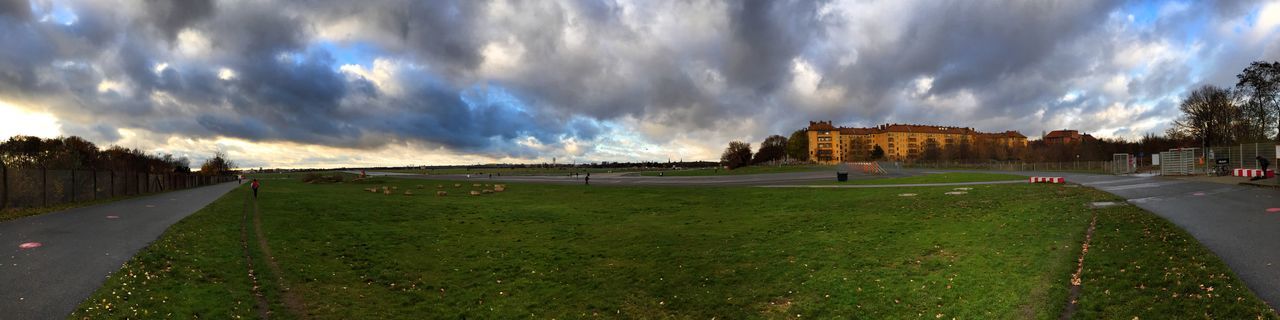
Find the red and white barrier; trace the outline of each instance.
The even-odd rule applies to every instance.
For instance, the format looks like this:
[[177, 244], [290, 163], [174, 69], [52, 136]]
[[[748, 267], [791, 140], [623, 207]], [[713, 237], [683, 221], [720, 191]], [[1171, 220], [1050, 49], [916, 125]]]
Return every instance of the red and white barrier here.
[[1238, 168], [1233, 170], [1233, 176], [1244, 177], [1254, 177], [1265, 176], [1268, 178], [1274, 177], [1274, 171], [1269, 169], [1264, 173], [1262, 169], [1240, 169]]
[[1064, 183], [1065, 179], [1062, 177], [1030, 177], [1030, 183]]

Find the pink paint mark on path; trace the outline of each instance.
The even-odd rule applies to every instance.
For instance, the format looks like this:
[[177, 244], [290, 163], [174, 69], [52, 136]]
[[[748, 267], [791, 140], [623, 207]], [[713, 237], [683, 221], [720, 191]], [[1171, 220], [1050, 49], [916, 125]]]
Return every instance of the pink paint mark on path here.
[[1269, 208], [1265, 210], [1267, 211], [1265, 212], [1272, 213], [1280, 212], [1280, 208]]
[[42, 244], [38, 242], [27, 242], [19, 245], [20, 250], [21, 249], [31, 249], [35, 248], [43, 246], [42, 245]]
[[1191, 195], [1198, 196], [1203, 196], [1206, 194], [1203, 192], [1196, 192]]
[[116, 219], [120, 218], [119, 216], [115, 215], [109, 215], [105, 217], [107, 218], [105, 219]]

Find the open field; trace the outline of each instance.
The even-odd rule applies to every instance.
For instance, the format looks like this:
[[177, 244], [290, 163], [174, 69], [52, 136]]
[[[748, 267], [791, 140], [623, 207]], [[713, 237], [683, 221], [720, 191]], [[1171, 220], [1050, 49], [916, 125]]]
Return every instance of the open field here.
[[790, 166], [750, 166], [729, 170], [721, 168], [704, 168], [677, 170], [655, 171], [650, 171], [639, 173], [643, 176], [659, 176], [659, 171], [664, 176], [704, 176], [727, 175], [761, 174], [772, 173], [807, 172], [828, 170], [834, 173], [835, 167], [830, 165], [794, 165]]
[[830, 180], [826, 180], [812, 184], [861, 185], [915, 184], [940, 183], [975, 182], [1005, 181], [1016, 180], [1026, 180], [1027, 176], [1009, 174], [995, 173], [963, 172], [948, 172], [944, 173], [934, 173], [905, 177], [900, 177], [873, 179], [855, 179], [844, 182]]
[[[275, 318], [294, 318], [279, 289], [285, 287], [314, 318], [585, 318], [847, 318], [1058, 318], [1067, 304], [1070, 283], [1088, 226], [1096, 213], [1097, 227], [1086, 258], [1076, 318], [1173, 318], [1276, 319], [1276, 315], [1247, 290], [1217, 258], [1172, 224], [1130, 205], [1088, 210], [1086, 202], [1116, 199], [1093, 189], [1031, 184], [976, 186], [965, 195], [944, 195], [951, 187], [868, 189], [775, 189], [732, 187], [590, 187], [574, 185], [511, 184], [506, 192], [467, 197], [470, 186], [454, 188], [453, 183], [380, 178], [357, 182], [311, 185], [292, 180], [266, 180], [259, 204], [262, 227], [273, 254], [270, 258], [250, 245], [253, 262], [276, 261], [283, 273], [259, 265], [255, 271]], [[241, 188], [181, 222], [114, 274], [72, 317], [77, 318], [174, 317], [229, 318], [258, 316], [240, 243], [247, 196]], [[394, 195], [374, 194], [361, 188], [398, 186]], [[446, 185], [447, 197], [433, 197], [437, 184]], [[250, 226], [247, 242], [258, 241]]]
[[374, 170], [381, 172], [389, 172], [431, 175], [482, 174], [529, 176], [567, 175], [571, 173], [578, 173], [582, 174], [589, 173], [632, 172], [657, 169], [617, 168], [474, 168], [470, 169], [462, 168], [449, 168], [447, 169], [406, 169]]

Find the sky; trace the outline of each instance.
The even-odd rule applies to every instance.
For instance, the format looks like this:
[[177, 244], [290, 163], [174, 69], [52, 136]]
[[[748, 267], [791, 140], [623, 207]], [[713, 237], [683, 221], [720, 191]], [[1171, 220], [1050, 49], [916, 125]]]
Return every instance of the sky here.
[[1280, 59], [1280, 1], [1054, 1], [912, 0], [752, 1], [644, 0], [559, 1], [131, 0], [0, 0], [0, 137], [20, 134], [41, 136], [78, 135], [95, 142], [187, 156], [197, 161], [222, 150], [243, 167], [319, 167], [623, 161], [715, 160], [731, 139], [757, 143], [772, 134], [786, 135], [819, 119], [847, 126], [907, 123], [965, 126], [984, 131], [1017, 130], [1034, 139], [1047, 130], [1076, 129], [1101, 137], [1132, 138], [1163, 132], [1178, 115], [1176, 107], [1182, 96], [1201, 85], [1231, 86], [1250, 61]]

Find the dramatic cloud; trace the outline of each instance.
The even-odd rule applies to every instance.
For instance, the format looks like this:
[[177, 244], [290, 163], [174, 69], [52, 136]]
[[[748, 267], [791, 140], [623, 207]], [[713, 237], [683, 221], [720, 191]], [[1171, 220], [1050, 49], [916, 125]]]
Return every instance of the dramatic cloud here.
[[1164, 130], [1176, 115], [1175, 104], [1188, 89], [1203, 84], [1232, 85], [1236, 73], [1253, 60], [1280, 60], [1280, 1], [803, 1], [799, 0], [689, 1], [311, 1], [167, 0], [121, 1], [0, 0], [0, 107], [14, 119], [54, 119], [57, 133], [82, 135], [104, 144], [114, 143], [194, 155], [222, 149], [260, 166], [373, 165], [486, 162], [713, 159], [728, 139], [757, 141], [770, 134], [786, 134], [814, 119], [856, 125], [902, 122], [970, 126], [987, 131], [1017, 130], [1034, 137], [1047, 130], [1072, 128], [1107, 136], [1131, 138]]

